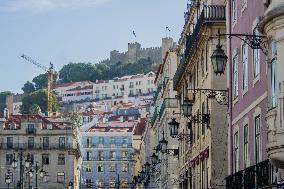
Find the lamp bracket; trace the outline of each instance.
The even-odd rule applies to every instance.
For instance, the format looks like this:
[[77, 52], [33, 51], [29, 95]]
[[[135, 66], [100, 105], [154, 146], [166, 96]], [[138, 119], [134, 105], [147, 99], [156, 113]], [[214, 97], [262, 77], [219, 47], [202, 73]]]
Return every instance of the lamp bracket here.
[[263, 35], [256, 35], [254, 31], [254, 34], [239, 34], [235, 33], [225, 34], [216, 34], [220, 37], [221, 36], [228, 36], [229, 38], [236, 37], [238, 38], [248, 45], [253, 49], [259, 49], [266, 55], [267, 55], [267, 51], [266, 42], [263, 40], [267, 37]]
[[190, 139], [190, 134], [180, 133], [177, 135], [171, 137], [174, 138], [178, 138], [176, 139], [183, 141], [181, 140], [185, 140], [189, 141]]
[[226, 105], [228, 106], [229, 102], [228, 104], [229, 98], [229, 94], [228, 90], [223, 90], [207, 89], [202, 89], [196, 88], [198, 89], [187, 89], [190, 91], [194, 93], [195, 95], [198, 92], [200, 92], [204, 94], [208, 99], [214, 99], [221, 105]]
[[174, 156], [178, 156], [179, 159], [179, 149], [167, 149], [166, 153], [169, 155]]

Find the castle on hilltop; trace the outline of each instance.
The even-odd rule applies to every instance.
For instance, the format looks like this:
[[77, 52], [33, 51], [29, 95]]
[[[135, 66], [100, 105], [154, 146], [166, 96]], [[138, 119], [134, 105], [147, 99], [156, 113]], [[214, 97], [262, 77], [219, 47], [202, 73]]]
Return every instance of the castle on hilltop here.
[[171, 38], [163, 38], [162, 41], [162, 45], [163, 46], [159, 47], [141, 48], [141, 44], [137, 42], [133, 43], [128, 43], [128, 49], [126, 52], [122, 52], [122, 53], [116, 50], [111, 51], [110, 54], [110, 58], [101, 61], [98, 63], [114, 64], [118, 62], [126, 63], [131, 62], [135, 62], [140, 59], [143, 58], [147, 59], [150, 58], [153, 62], [157, 63], [161, 63], [162, 61], [163, 48], [167, 46], [169, 45], [167, 44], [173, 44], [173, 39]]

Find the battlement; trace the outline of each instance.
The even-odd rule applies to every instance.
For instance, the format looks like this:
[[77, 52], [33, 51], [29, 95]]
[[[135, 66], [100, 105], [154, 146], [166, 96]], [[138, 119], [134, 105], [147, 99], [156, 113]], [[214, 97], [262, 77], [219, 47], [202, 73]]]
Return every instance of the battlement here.
[[110, 57], [111, 58], [100, 61], [99, 63], [109, 63], [114, 64], [118, 62], [126, 63], [129, 62], [134, 62], [142, 58], [148, 59], [149, 58], [153, 61], [157, 63], [160, 63], [162, 60], [162, 47], [157, 47], [141, 48], [141, 44], [137, 42], [132, 42], [134, 43], [128, 43], [128, 50], [125, 52], [119, 52], [118, 50], [114, 50], [110, 51]]

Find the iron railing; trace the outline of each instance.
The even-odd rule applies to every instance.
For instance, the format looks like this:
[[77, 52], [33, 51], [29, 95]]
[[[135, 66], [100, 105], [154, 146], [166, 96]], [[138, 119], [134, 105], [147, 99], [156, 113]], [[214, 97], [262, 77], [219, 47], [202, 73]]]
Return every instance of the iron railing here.
[[173, 79], [173, 85], [174, 89], [177, 89], [178, 84], [184, 72], [186, 67], [189, 62], [189, 60], [192, 56], [200, 36], [201, 30], [203, 25], [207, 23], [214, 22], [225, 22], [226, 20], [226, 8], [225, 6], [217, 5], [207, 5], [209, 6], [204, 6], [202, 11], [199, 16], [195, 26], [192, 33], [186, 40], [186, 46], [185, 50], [184, 55], [181, 59], [181, 60]]
[[156, 108], [151, 120], [151, 122], [152, 126], [155, 122], [158, 116], [158, 112], [157, 108]]
[[28, 149], [33, 150], [50, 150], [54, 149], [63, 150], [67, 150], [72, 148], [72, 144], [67, 144], [51, 143], [16, 143], [0, 143], [0, 149], [5, 150], [10, 150], [8, 149], [15, 150], [19, 150], [23, 149], [24, 150]]
[[165, 98], [159, 112], [159, 119], [160, 119], [167, 107], [168, 108], [178, 108], [178, 104], [177, 99], [173, 98]]
[[122, 143], [118, 143], [114, 144], [83, 144], [83, 148], [132, 148], [132, 144]]
[[275, 169], [275, 167], [268, 161], [270, 160], [266, 160], [264, 161], [259, 163], [255, 165], [249, 167], [245, 169], [227, 177], [226, 178], [226, 189], [251, 189], [253, 188], [258, 189], [266, 187], [275, 186], [277, 182], [277, 180], [274, 173]]

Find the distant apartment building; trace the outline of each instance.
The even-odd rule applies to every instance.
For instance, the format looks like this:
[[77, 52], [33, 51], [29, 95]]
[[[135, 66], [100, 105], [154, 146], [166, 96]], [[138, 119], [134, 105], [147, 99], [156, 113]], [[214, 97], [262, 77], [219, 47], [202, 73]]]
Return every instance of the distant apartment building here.
[[[5, 181], [5, 176], [9, 173], [12, 179], [10, 186], [10, 188], [17, 188], [20, 184], [20, 169], [22, 172], [22, 178], [24, 188], [32, 187], [36, 187], [36, 182], [38, 188], [53, 189], [66, 189], [71, 183], [74, 189], [78, 188], [79, 174], [78, 163], [80, 156], [79, 146], [75, 137], [75, 131], [70, 123], [59, 119], [54, 119], [38, 116], [40, 115], [16, 115], [9, 117], [6, 114], [6, 118], [0, 118], [0, 165], [1, 169], [0, 174], [0, 188], [7, 189], [8, 187]], [[30, 167], [26, 169], [25, 164], [28, 159], [31, 163]], [[16, 159], [17, 165], [14, 169], [13, 164]], [[33, 173], [33, 176], [29, 176], [29, 172], [31, 169]], [[44, 175], [40, 175], [41, 171], [44, 171]], [[22, 169], [19, 168], [22, 163]]]
[[120, 78], [115, 78], [112, 80], [100, 80], [95, 83], [93, 88], [94, 90], [94, 99], [100, 100], [102, 99], [115, 98], [125, 96], [125, 95], [130, 97], [135, 96], [145, 96], [153, 94], [155, 90], [155, 86], [154, 82], [155, 74], [154, 72], [150, 72], [147, 74], [141, 74], [126, 76], [124, 76]]
[[133, 161], [134, 157], [134, 149], [133, 145], [134, 139], [134, 133], [139, 133], [139, 131], [135, 132], [139, 123], [136, 119], [132, 121], [101, 121], [88, 129], [80, 132], [81, 149], [83, 160], [81, 167], [82, 172], [81, 177], [81, 188], [114, 188], [119, 186], [121, 188], [129, 188], [131, 187], [130, 183], [132, 182], [133, 169], [135, 162]]
[[123, 102], [128, 101], [128, 97], [132, 98], [140, 96], [151, 96], [156, 89], [154, 82], [155, 74], [154, 72], [150, 72], [146, 74], [141, 74], [126, 76], [119, 78], [115, 78], [112, 80], [99, 80], [93, 83], [93, 82], [88, 81], [69, 83], [60, 84], [56, 86], [55, 91], [60, 101], [64, 103], [72, 102], [85, 101], [103, 101], [111, 106]]

